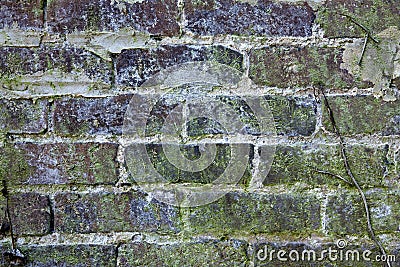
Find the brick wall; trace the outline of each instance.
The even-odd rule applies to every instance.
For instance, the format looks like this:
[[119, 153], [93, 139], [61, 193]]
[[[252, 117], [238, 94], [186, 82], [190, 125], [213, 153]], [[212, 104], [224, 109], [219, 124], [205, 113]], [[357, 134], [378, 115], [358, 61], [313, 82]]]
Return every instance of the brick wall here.
[[[1, 266], [312, 266], [383, 266], [378, 262], [303, 262], [261, 261], [257, 254], [264, 246], [270, 249], [323, 250], [343, 238], [352, 249], [370, 249], [375, 254], [381, 253], [368, 228], [368, 220], [360, 193], [348, 175], [350, 169], [365, 195], [375, 236], [388, 253], [399, 258], [390, 266], [400, 266], [400, 174], [399, 170], [400, 132], [400, 6], [397, 0], [254, 1], [248, 0], [90, 0], [73, 1], [59, 0], [0, 0], [0, 132], [1, 142], [0, 175], [3, 189], [0, 198]], [[251, 79], [255, 86], [239, 93], [268, 103], [275, 121], [274, 158], [269, 172], [262, 177], [262, 184], [253, 186], [264, 165], [262, 154], [271, 144], [261, 142], [265, 136], [255, 130], [244, 105], [227, 89], [218, 90], [215, 97], [233, 105], [247, 130], [241, 141], [250, 147], [246, 169], [238, 184], [215, 202], [196, 207], [179, 207], [170, 205], [148, 195], [135, 180], [126, 163], [123, 136], [124, 117], [133, 95], [139, 93], [152, 96], [160, 93], [139, 87], [160, 70], [186, 63], [204, 61], [227, 65]], [[176, 186], [185, 183], [206, 184], [223, 173], [230, 155], [229, 144], [218, 139], [223, 131], [209, 121], [198, 121], [190, 125], [189, 133], [199, 142], [203, 139], [216, 143], [217, 157], [210, 168], [194, 173], [181, 171], [170, 164], [155, 138], [142, 140], [156, 169]], [[156, 131], [179, 101], [179, 97], [161, 103], [153, 109], [151, 131]], [[192, 144], [180, 147], [190, 159], [199, 156], [198, 146]], [[341, 143], [335, 125], [347, 148], [343, 158]]]

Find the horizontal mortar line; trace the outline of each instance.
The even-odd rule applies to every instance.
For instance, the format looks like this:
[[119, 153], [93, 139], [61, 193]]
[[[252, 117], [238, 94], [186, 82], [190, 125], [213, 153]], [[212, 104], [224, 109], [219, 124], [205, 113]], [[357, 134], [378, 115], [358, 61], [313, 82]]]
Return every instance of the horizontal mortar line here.
[[38, 144], [56, 144], [63, 143], [67, 144], [86, 143], [114, 143], [118, 144], [120, 137], [113, 135], [98, 135], [90, 136], [68, 137], [63, 137], [51, 134], [40, 135], [40, 134], [31, 135], [29, 134], [10, 134], [13, 138], [13, 143], [23, 143], [28, 142]]
[[[330, 145], [334, 146], [339, 144], [339, 140], [332, 134], [332, 136], [325, 136], [325, 138], [317, 138], [310, 136], [299, 136], [295, 137], [281, 136], [269, 136], [239, 135], [232, 139], [229, 139], [225, 136], [219, 136], [188, 140], [187, 142], [180, 142], [179, 145], [190, 145], [210, 143], [219, 144], [228, 144], [232, 143], [241, 144], [251, 144], [260, 146], [268, 144], [271, 145], [283, 145], [290, 146], [307, 145], [311, 146], [326, 145]], [[125, 147], [131, 144], [159, 144], [163, 143], [161, 136], [144, 137], [146, 138], [135, 137], [108, 135], [82, 136], [76, 137], [63, 137], [52, 135], [28, 135], [10, 134], [13, 138], [13, 143], [23, 143], [28, 142], [38, 144], [56, 144], [63, 143], [67, 144], [88, 143], [114, 143]], [[382, 136], [377, 134], [375, 135], [371, 135], [347, 136], [343, 136], [346, 144], [351, 145], [364, 145], [370, 147], [379, 147], [389, 143], [395, 145], [400, 145], [400, 141], [399, 136]]]
[[[222, 242], [219, 236], [211, 234], [200, 234], [194, 235], [190, 233], [186, 235], [163, 234], [159, 234], [152, 232], [134, 231], [132, 232], [112, 232], [80, 233], [55, 233], [42, 236], [22, 236], [17, 239], [17, 246], [57, 246], [80, 245], [106, 245], [133, 244], [136, 242], [143, 242], [161, 245], [176, 244], [200, 241], [209, 240], [218, 240]], [[246, 241], [250, 245], [254, 245], [258, 243], [271, 242], [279, 242], [283, 243], [296, 242], [302, 242], [312, 244], [317, 246], [321, 244], [335, 243], [338, 239], [327, 235], [320, 235], [316, 232], [312, 237], [306, 235], [302, 236], [294, 236], [288, 239], [288, 234], [283, 238], [276, 234], [262, 233], [247, 235], [241, 235], [237, 233], [229, 236], [230, 239]], [[374, 244], [371, 240], [357, 236], [346, 235], [346, 239], [350, 241], [352, 245], [363, 244]], [[7, 237], [0, 240], [0, 244], [6, 245], [11, 243], [11, 238]], [[318, 241], [314, 240], [318, 235]], [[397, 245], [395, 242], [393, 245]]]
[[[115, 194], [119, 194], [133, 192], [144, 192], [140, 185], [126, 185], [118, 187], [114, 185], [70, 184], [54, 184], [32, 185], [21, 184], [10, 187], [10, 194], [27, 193], [36, 193], [44, 195], [49, 195], [53, 197], [58, 194], [78, 194], [87, 195], [96, 193]], [[321, 196], [325, 196], [328, 194], [336, 194], [338, 189], [332, 185], [321, 185], [311, 188], [308, 184], [300, 182], [292, 184], [285, 184], [267, 185], [260, 188], [253, 188], [243, 187], [239, 185], [227, 185], [216, 187], [221, 193], [226, 193], [233, 192], [247, 194], [272, 195], [280, 195], [285, 194], [289, 195], [293, 193], [299, 192], [302, 194], [306, 193], [315, 196], [322, 194]], [[169, 188], [174, 189], [178, 187], [183, 189], [188, 188], [200, 188], [200, 186], [211, 187], [210, 184], [187, 184], [189, 183], [165, 184], [160, 183], [154, 184], [156, 188]], [[378, 187], [374, 188], [369, 188], [368, 191], [375, 190], [389, 190], [389, 188]], [[356, 192], [356, 188], [346, 188], [345, 190], [353, 191]], [[133, 178], [131, 182], [135, 182]], [[188, 187], [188, 185], [192, 185], [192, 187]], [[146, 187], [150, 186], [148, 183]]]
[[[187, 34], [177, 37], [163, 37], [161, 41], [156, 41], [150, 45], [142, 45], [144, 39], [153, 40], [149, 35], [143, 35], [139, 42], [131, 45], [135, 48], [145, 48], [149, 46], [152, 47], [162, 45], [224, 45], [230, 47], [237, 45], [253, 45], [258, 47], [268, 45], [299, 45], [303, 46], [312, 44], [326, 47], [328, 45], [333, 46], [331, 47], [341, 46], [346, 43], [351, 43], [358, 39], [363, 41], [364, 37], [356, 38], [349, 38], [345, 37], [332, 39], [333, 38], [325, 38], [317, 35], [306, 37], [275, 36], [265, 37], [267, 36], [241, 36], [229, 34], [222, 36], [212, 36], [214, 35], [202, 36]], [[76, 44], [83, 44], [79, 40], [79, 38], [86, 38], [93, 35], [89, 33], [85, 33], [81, 34], [67, 34], [66, 38], [71, 44], [76, 40]], [[112, 35], [117, 38], [120, 37], [127, 37], [126, 33], [122, 34], [112, 32], [103, 32], [94, 34], [97, 36], [106, 35]], [[50, 41], [49, 43], [55, 43]], [[86, 42], [85, 45], [89, 45]], [[129, 46], [125, 47], [129, 49]]]
[[[79, 233], [67, 234], [69, 233], [55, 233], [42, 236], [22, 236], [17, 239], [17, 246], [30, 246], [35, 247], [48, 246], [103, 245], [108, 245], [133, 244], [137, 242], [145, 242], [151, 244], [163, 245], [187, 243], [210, 240], [218, 240], [222, 242], [219, 236], [211, 234], [200, 234], [194, 235], [190, 233], [186, 235], [163, 234], [159, 234], [152, 232], [134, 231], [136, 232], [100, 232], [83, 234]], [[276, 234], [266, 233], [260, 233], [248, 235], [244, 234], [241, 235], [237, 233], [229, 236], [229, 240], [241, 240], [247, 242], [252, 246], [260, 243], [269, 242], [276, 242], [286, 244], [292, 242], [300, 242], [316, 246], [326, 244], [337, 242], [337, 238], [326, 235], [321, 235], [315, 232], [311, 238], [309, 235], [297, 235], [289, 238], [287, 233], [284, 238]], [[364, 244], [375, 244], [369, 239], [357, 236], [346, 235], [346, 239], [353, 245]], [[11, 243], [11, 238], [7, 237], [0, 240], [0, 244], [6, 245]], [[396, 247], [397, 243], [394, 241], [390, 246]], [[395, 239], [396, 235], [389, 235]], [[387, 233], [382, 235], [387, 237]], [[318, 237], [318, 241], [316, 241], [315, 237]]]
[[[165, 91], [171, 88], [158, 89], [142, 87], [121, 87], [123, 86], [114, 88], [112, 93], [98, 93], [100, 94], [86, 92], [70, 94], [71, 93], [33, 94], [26, 95], [18, 93], [23, 91], [13, 92], [14, 95], [5, 95], [1, 96], [1, 89], [0, 92], [0, 99], [17, 100], [33, 100], [33, 101], [50, 99], [48, 100], [53, 101], [56, 99], [69, 98], [89, 98], [96, 99], [108, 98], [126, 95], [152, 95], [159, 97], [168, 93], [172, 95], [174, 94], [179, 95], [178, 93], [170, 93]], [[305, 87], [287, 88], [271, 87], [256, 85], [256, 87], [251, 90], [233, 89], [222, 90], [216, 89], [210, 92], [207, 92], [207, 96], [245, 97], [283, 96], [286, 97], [303, 97], [314, 94], [314, 87]], [[373, 88], [364, 88], [344, 92], [339, 89], [335, 90], [331, 90], [325, 95], [330, 96], [368, 96], [373, 95]], [[111, 88], [106, 90], [111, 90]]]
[[[308, 45], [317, 45], [324, 46], [328, 45], [333, 46], [340, 46], [346, 43], [351, 43], [355, 40], [360, 39], [360, 40], [364, 39], [363, 37], [357, 38], [352, 38], [340, 37], [333, 39], [321, 37], [317, 34], [307, 37], [273, 36], [268, 37], [264, 36], [241, 36], [229, 34], [222, 36], [214, 36], [210, 35], [206, 36], [196, 36], [189, 33], [179, 37], [164, 37], [159, 41], [154, 40], [154, 44], [149, 45], [143, 44], [145, 40], [153, 40], [151, 36], [149, 35], [134, 31], [121, 33], [117, 32], [84, 32], [80, 34], [67, 34], [66, 37], [69, 43], [81, 46], [91, 46], [87, 42], [83, 43], [81, 39], [88, 39], [92, 37], [110, 36], [110, 35], [116, 39], [123, 37], [127, 38], [130, 34], [139, 34], [140, 39], [137, 43], [133, 43], [132, 46], [126, 46], [121, 49], [125, 49], [134, 46], [134, 48], [145, 48], [150, 46], [165, 45], [216, 45], [214, 44], [230, 46], [237, 44], [240, 45], [253, 45], [256, 47], [268, 45], [299, 45], [303, 46]], [[45, 35], [47, 38], [41, 42], [44, 44], [56, 45], [66, 43], [62, 40], [59, 40], [58, 35], [48, 32], [44, 30], [36, 33], [31, 31], [18, 31], [19, 35], [24, 35], [24, 33], [28, 33], [32, 39], [37, 38], [39, 43], [40, 38]], [[1, 46], [10, 47], [18, 47], [25, 46], [22, 44], [7, 44], [7, 43]], [[15, 35], [16, 31], [10, 30], [2, 30], [1, 33]], [[27, 47], [40, 47], [37, 45], [24, 45]], [[11, 37], [11, 42], [14, 40]]]

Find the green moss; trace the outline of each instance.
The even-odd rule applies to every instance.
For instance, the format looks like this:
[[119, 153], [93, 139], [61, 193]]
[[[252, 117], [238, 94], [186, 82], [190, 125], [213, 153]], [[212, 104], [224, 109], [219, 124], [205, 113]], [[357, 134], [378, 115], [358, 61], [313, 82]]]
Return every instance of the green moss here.
[[290, 195], [286, 194], [248, 194], [244, 193], [230, 192], [216, 202], [200, 207], [180, 210], [186, 215], [186, 224], [190, 233], [200, 234], [209, 233], [213, 233], [219, 236], [223, 235], [242, 234], [271, 233], [278, 233], [287, 231], [292, 232], [301, 233], [309, 231], [318, 231], [320, 223], [318, 202], [313, 196], [291, 193]]
[[119, 255], [122, 262], [126, 262], [130, 266], [247, 266], [248, 261], [247, 254], [247, 243], [242, 241], [234, 240], [225, 241], [213, 240], [199, 240], [201, 241], [183, 242], [162, 245], [147, 243], [136, 243], [123, 245], [120, 250]]
[[[343, 160], [340, 153], [340, 146], [335, 144], [335, 145], [301, 146], [278, 146], [275, 153], [274, 160], [269, 173], [264, 182], [265, 185], [283, 184], [293, 184], [300, 182], [315, 186], [320, 185], [338, 185], [347, 186], [347, 183], [338, 178], [328, 174], [324, 174], [318, 171], [328, 172], [342, 177], [350, 181], [350, 177], [347, 176]], [[394, 165], [386, 160], [386, 150], [384, 146], [377, 148], [372, 148], [360, 145], [352, 145], [347, 148], [348, 161], [355, 176], [362, 187], [365, 188], [384, 185], [384, 172], [389, 172], [385, 179], [390, 179], [389, 174], [393, 176], [396, 174], [393, 171]]]
[[[367, 134], [380, 133], [384, 135], [398, 134], [400, 130], [399, 126], [395, 123], [396, 117], [400, 112], [400, 108], [397, 101], [393, 102], [387, 102], [368, 96], [347, 97], [339, 96], [337, 97], [328, 97], [329, 104], [333, 112], [336, 124], [338, 127], [341, 134], [344, 135], [360, 134], [362, 133]], [[329, 131], [333, 131], [328, 112], [325, 105], [323, 105], [323, 124]]]
[[353, 22], [347, 17], [340, 15], [343, 14], [352, 17], [355, 21], [364, 26], [374, 34], [379, 32], [390, 26], [396, 26], [400, 25], [399, 6], [396, 1], [371, 0], [366, 2], [358, 0], [352, 0], [353, 4], [346, 5], [346, 1], [340, 2], [331, 0], [326, 2], [317, 14], [316, 23], [320, 24], [324, 30], [327, 37], [364, 37], [365, 33], [364, 30]]
[[30, 177], [32, 170], [25, 158], [23, 152], [16, 148], [13, 144], [5, 143], [0, 149], [2, 156], [0, 159], [0, 179], [6, 181], [9, 186], [17, 185], [26, 181]]

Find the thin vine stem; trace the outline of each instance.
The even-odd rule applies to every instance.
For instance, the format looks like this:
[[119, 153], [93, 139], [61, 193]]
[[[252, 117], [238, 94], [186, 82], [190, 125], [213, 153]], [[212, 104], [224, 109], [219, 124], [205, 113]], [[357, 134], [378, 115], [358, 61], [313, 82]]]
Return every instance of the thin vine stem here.
[[[356, 187], [358, 192], [362, 199], [366, 216], [367, 222], [367, 227], [371, 238], [378, 247], [384, 257], [387, 258], [386, 252], [384, 248], [376, 236], [372, 225], [368, 202], [363, 191], [353, 173], [349, 164], [347, 154], [346, 145], [342, 136], [337, 126], [332, 109], [331, 108], [329, 102], [323, 89], [320, 87], [320, 91], [323, 97], [325, 105], [327, 109], [329, 115], [329, 119], [333, 128], [334, 134], [338, 137], [340, 145], [341, 156], [344, 162], [344, 166], [347, 174], [351, 179], [352, 184]], [[388, 267], [391, 267], [389, 260], [386, 262]]]

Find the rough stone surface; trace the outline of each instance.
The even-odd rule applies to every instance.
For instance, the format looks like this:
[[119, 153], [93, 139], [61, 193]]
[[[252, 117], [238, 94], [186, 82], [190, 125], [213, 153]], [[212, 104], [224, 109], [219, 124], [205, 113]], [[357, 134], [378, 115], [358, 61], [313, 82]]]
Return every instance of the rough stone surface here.
[[[156, 171], [164, 177], [168, 182], [175, 183], [196, 183], [207, 184], [212, 183], [222, 176], [229, 164], [232, 164], [232, 151], [229, 145], [225, 144], [216, 144], [216, 154], [210, 165], [205, 169], [201, 171], [191, 172], [182, 170], [174, 166], [166, 156], [163, 150], [163, 146], [159, 144], [152, 144], [146, 146], [149, 157]], [[183, 145], [179, 147], [183, 157], [193, 161], [200, 158], [203, 149], [208, 149], [206, 145]], [[248, 154], [249, 160], [244, 174], [237, 183], [243, 185], [247, 185], [251, 178], [250, 164], [253, 154]], [[251, 144], [248, 147], [252, 150]], [[241, 160], [245, 160], [242, 157]]]
[[21, 99], [15, 100], [0, 99], [0, 127], [2, 128], [2, 132], [19, 134], [24, 133], [32, 133], [32, 134], [44, 132], [47, 128], [48, 102], [45, 100], [38, 100], [34, 102], [31, 100], [25, 100]]
[[326, 37], [365, 37], [365, 30], [360, 27], [357, 23], [369, 30], [373, 35], [391, 26], [400, 26], [400, 7], [396, 1], [364, 0], [327, 0], [320, 9], [317, 16], [316, 23], [320, 24], [324, 31]]
[[[277, 146], [271, 169], [264, 181], [264, 185], [283, 184], [291, 184], [298, 182], [315, 185], [331, 184], [336, 185], [340, 184], [344, 185], [348, 183], [330, 174], [336, 174], [349, 181], [351, 180], [346, 173], [343, 160], [340, 153], [340, 146], [336, 144], [320, 144], [300, 143], [292, 145], [281, 145]], [[382, 145], [378, 147], [371, 147], [360, 145], [347, 146], [347, 151], [348, 161], [352, 168], [352, 171], [360, 184], [364, 186], [382, 186], [390, 183], [391, 179], [398, 176], [395, 170], [395, 162], [388, 157], [389, 145]]]
[[20, 91], [27, 90], [33, 87], [37, 90], [41, 90], [40, 86], [50, 87], [54, 89], [67, 85], [68, 83], [89, 82], [94, 83], [90, 86], [94, 88], [96, 83], [107, 85], [111, 85], [111, 63], [82, 48], [75, 47], [71, 45], [46, 45], [39, 48], [11, 47], [0, 47], [0, 83], [3, 88], [10, 90], [16, 90]]
[[[310, 97], [285, 97], [268, 95], [264, 97], [242, 97], [218, 96], [216, 100], [221, 101], [221, 105], [226, 105], [231, 108], [237, 115], [239, 120], [242, 124], [242, 128], [234, 132], [230, 132], [223, 128], [222, 123], [202, 117], [189, 122], [187, 127], [188, 135], [198, 137], [206, 135], [235, 134], [239, 133], [253, 135], [275, 135], [273, 127], [264, 126], [264, 129], [260, 129], [260, 123], [255, 113], [258, 110], [253, 110], [248, 104], [249, 100], [259, 103], [267, 102], [272, 116], [271, 121], [273, 120], [275, 129], [277, 135], [296, 136], [309, 136], [315, 131], [316, 125], [316, 112], [317, 106], [315, 101]], [[225, 118], [227, 122], [232, 123], [232, 118]], [[189, 105], [189, 112], [191, 108]]]
[[312, 32], [312, 27], [315, 16], [311, 7], [304, 3], [292, 4], [294, 3], [275, 2], [262, 0], [254, 4], [242, 1], [230, 0], [209, 0], [205, 1], [185, 0], [185, 13], [187, 21], [186, 29], [196, 34], [203, 35], [233, 34], [238, 35], [280, 36], [310, 36]]
[[64, 136], [74, 136], [92, 134], [98, 134], [102, 135], [109, 134], [115, 134], [119, 135], [122, 133], [123, 119], [128, 105], [131, 99], [132, 95], [119, 95], [119, 96], [96, 98], [63, 98], [55, 101], [55, 106], [53, 115], [54, 131], [56, 134]]
[[209, 239], [188, 242], [182, 242], [171, 244], [160, 245], [143, 242], [137, 242], [130, 244], [123, 245], [119, 249], [117, 266], [192, 266], [244, 266], [248, 263], [247, 252], [247, 245], [244, 241], [234, 240], [224, 241]]
[[159, 202], [155, 200], [147, 200], [144, 194], [137, 192], [115, 193], [103, 191], [105, 192], [84, 194], [70, 193], [60, 193], [55, 196], [55, 230], [59, 232], [74, 233], [99, 233], [129, 231], [143, 231], [178, 232], [180, 228], [178, 209]]
[[242, 70], [243, 55], [238, 52], [223, 46], [172, 45], [163, 45], [156, 48], [150, 49], [131, 49], [122, 51], [116, 59], [116, 66], [117, 76], [116, 80], [117, 84], [125, 86], [139, 86], [150, 77], [154, 74], [165, 68], [170, 67], [189, 62], [209, 60], [210, 61], [228, 65], [239, 70]]
[[310, 97], [290, 97], [269, 96], [265, 97], [269, 105], [275, 122], [276, 132], [277, 135], [297, 136], [309, 136], [314, 133], [316, 126], [316, 112], [317, 106], [315, 100]]
[[254, 49], [250, 52], [250, 78], [256, 83], [260, 85], [273, 86], [281, 88], [294, 87], [304, 87], [309, 85], [320, 86], [322, 85], [329, 88], [350, 88], [354, 86], [365, 87], [365, 83], [358, 82], [347, 70], [341, 69], [341, 64], [343, 61], [343, 49], [307, 46], [309, 47], [280, 46], [278, 47], [269, 47]]
[[[50, 205], [48, 196], [43, 195], [36, 193], [20, 193], [16, 194], [9, 194], [9, 207], [13, 232], [15, 235], [44, 235], [49, 233], [51, 225]], [[2, 231], [6, 229], [5, 233], [9, 234], [10, 229], [9, 226], [9, 222], [6, 217], [2, 216], [0, 220], [2, 227]], [[7, 205], [5, 196], [0, 196], [0, 213], [5, 215]]]
[[69, 33], [76, 31], [118, 31], [125, 28], [130, 28], [134, 30], [146, 32], [153, 34], [170, 36], [179, 34], [180, 29], [177, 22], [178, 12], [177, 0], [169, 0], [159, 1], [155, 0], [135, 1], [126, 0], [122, 1], [98, 0], [71, 1], [63, 0], [54, 0], [49, 2], [48, 7], [48, 24], [52, 32]]
[[185, 209], [187, 225], [192, 233], [204, 233], [231, 234], [235, 232], [266, 233], [277, 233], [287, 231], [301, 232], [320, 229], [320, 205], [315, 197], [310, 195], [292, 194], [265, 194], [243, 193], [231, 192], [226, 195], [216, 202], [203, 206], [195, 208]]
[[43, 11], [41, 1], [37, 1], [13, 0], [1, 0], [0, 25], [0, 29], [18, 27], [24, 29], [29, 29], [38, 30], [43, 27]]
[[[329, 198], [328, 205], [330, 208], [327, 214], [327, 230], [333, 234], [341, 234], [348, 233], [361, 236], [367, 234], [367, 220], [365, 216], [364, 206], [360, 200], [359, 194], [354, 190], [340, 190], [337, 195], [331, 196]], [[398, 190], [371, 189], [365, 193], [366, 197], [369, 202], [369, 207], [371, 215], [371, 221], [374, 226], [374, 230], [378, 233], [382, 233], [394, 231], [398, 231], [398, 224], [400, 212], [397, 204], [399, 200], [399, 194]]]
[[13, 147], [0, 148], [3, 153], [4, 157], [1, 161], [2, 173], [4, 172], [4, 178], [12, 184], [28, 184], [32, 185], [37, 184], [110, 184], [115, 183], [118, 179], [116, 157], [118, 145], [111, 143], [74, 143], [70, 144], [62, 143], [48, 144], [26, 143], [18, 143]]
[[[399, 135], [400, 131], [400, 108], [399, 101], [391, 102], [386, 102], [371, 96], [333, 96], [328, 98], [328, 102], [333, 112], [336, 125], [338, 126], [339, 130], [343, 135], [366, 134], [379, 134], [384, 136], [395, 135]], [[332, 126], [330, 120], [328, 111], [325, 105], [323, 107], [323, 124], [328, 130], [332, 131]]]
[[[383, 266], [378, 262], [348, 261], [263, 261], [256, 258], [257, 250], [266, 245], [269, 250], [314, 248], [322, 252], [340, 239], [346, 239], [350, 249], [378, 251], [368, 231], [364, 204], [348, 173], [352, 172], [366, 196], [373, 229], [386, 251], [398, 257], [392, 267], [400, 267], [400, 192], [400, 104], [400, 9], [397, 0], [82, 0], [0, 0], [0, 190], [0, 266], [302, 266]], [[335, 135], [322, 89], [325, 93], [342, 138]], [[345, 168], [340, 142], [345, 143], [349, 169]], [[208, 199], [219, 196], [219, 200], [200, 206]], [[183, 206], [177, 207], [163, 203], [160, 199]], [[210, 149], [215, 145], [215, 157]]]
[[101, 245], [79, 244], [74, 245], [67, 245], [27, 246], [22, 247], [21, 251], [26, 257], [26, 266], [32, 267], [35, 266], [40, 267], [67, 266], [72, 266], [76, 267], [81, 266], [115, 266], [116, 256], [116, 247], [112, 245]]

